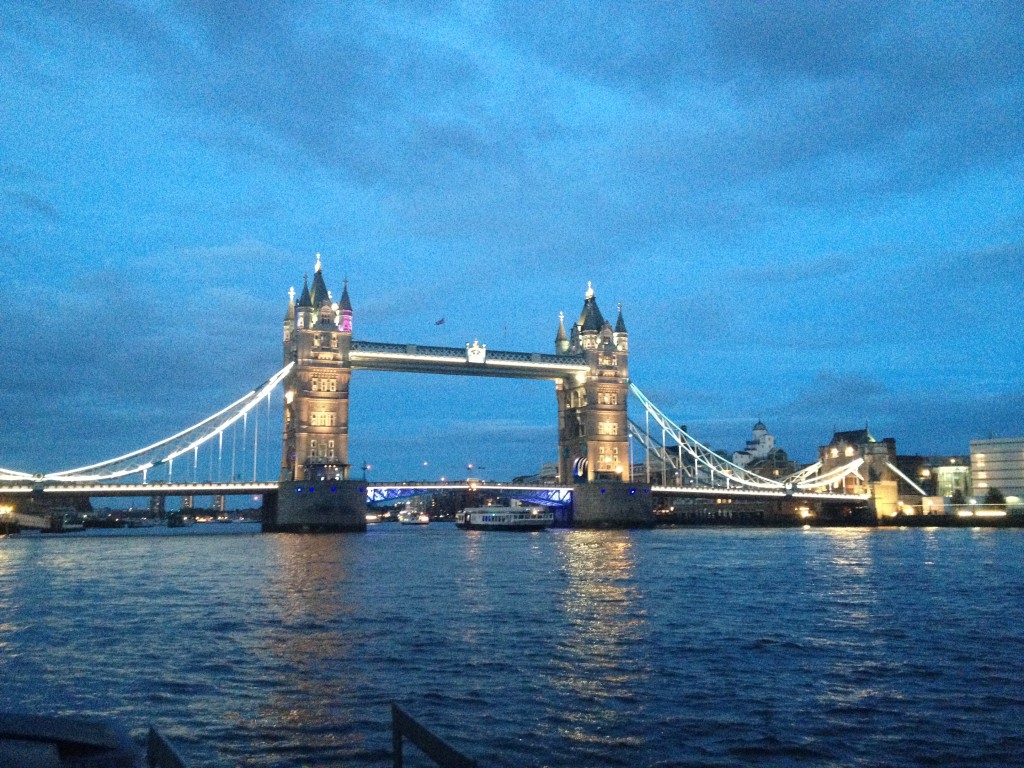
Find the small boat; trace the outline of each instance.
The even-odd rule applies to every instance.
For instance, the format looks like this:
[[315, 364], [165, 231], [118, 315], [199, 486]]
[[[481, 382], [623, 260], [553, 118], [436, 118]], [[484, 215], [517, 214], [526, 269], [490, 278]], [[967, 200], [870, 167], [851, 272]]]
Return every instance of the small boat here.
[[401, 525], [426, 525], [430, 523], [430, 517], [425, 513], [403, 512], [397, 517]]
[[373, 513], [367, 513], [365, 516], [366, 524], [375, 524], [380, 522], [380, 515]]
[[554, 522], [554, 515], [552, 511], [543, 507], [491, 507], [467, 507], [456, 515], [456, 527], [466, 530], [533, 531], [541, 530], [552, 526]]

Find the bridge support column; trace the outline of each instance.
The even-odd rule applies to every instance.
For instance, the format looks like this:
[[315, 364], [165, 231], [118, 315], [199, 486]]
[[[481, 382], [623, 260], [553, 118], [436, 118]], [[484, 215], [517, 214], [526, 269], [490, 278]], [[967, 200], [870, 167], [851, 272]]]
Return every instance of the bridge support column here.
[[366, 530], [366, 482], [343, 480], [280, 482], [275, 504], [264, 503], [263, 532], [345, 532]]
[[654, 501], [650, 485], [612, 481], [581, 484], [573, 486], [573, 511], [572, 528], [652, 528], [655, 522]]

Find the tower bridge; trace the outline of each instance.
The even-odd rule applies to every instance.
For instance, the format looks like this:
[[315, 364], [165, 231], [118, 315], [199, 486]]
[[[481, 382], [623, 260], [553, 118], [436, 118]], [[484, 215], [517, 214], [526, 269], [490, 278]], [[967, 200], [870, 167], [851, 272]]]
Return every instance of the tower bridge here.
[[[526, 352], [489, 349], [477, 340], [460, 347], [389, 343], [354, 339], [354, 313], [346, 279], [337, 303], [328, 290], [318, 253], [311, 283], [306, 277], [299, 298], [291, 290], [283, 324], [283, 367], [263, 384], [225, 408], [177, 434], [118, 457], [79, 468], [43, 474], [0, 469], [0, 498], [88, 496], [263, 494], [265, 530], [364, 530], [367, 502], [381, 501], [383, 495], [421, 492], [417, 485], [369, 483], [352, 478], [349, 457], [349, 406], [352, 372], [363, 370], [547, 380], [554, 383], [558, 429], [558, 485], [535, 490], [546, 502], [571, 506], [570, 522], [577, 526], [628, 527], [652, 525], [655, 499], [662, 497], [742, 498], [861, 505], [868, 499], [859, 470], [862, 460], [827, 467], [817, 463], [786, 479], [765, 478], [737, 466], [701, 444], [659, 410], [629, 378], [629, 336], [620, 304], [614, 325], [601, 314], [593, 287], [588, 285], [579, 319], [568, 328], [560, 313], [552, 352]], [[257, 456], [267, 459], [267, 447], [260, 450], [257, 435], [270, 436], [269, 398], [283, 390], [283, 428], [278, 478], [259, 478]], [[230, 480], [200, 480], [200, 450], [207, 451], [211, 476], [226, 463], [225, 450], [230, 432]], [[242, 431], [240, 464], [252, 463], [252, 482], [236, 471], [238, 429]], [[643, 423], [628, 418], [627, 404], [631, 396], [643, 409]], [[528, 490], [509, 484], [488, 484], [495, 490]], [[644, 454], [640, 470], [634, 460], [633, 447]], [[253, 437], [252, 454], [246, 454], [250, 429]], [[268, 403], [267, 417], [262, 420], [260, 403]]]

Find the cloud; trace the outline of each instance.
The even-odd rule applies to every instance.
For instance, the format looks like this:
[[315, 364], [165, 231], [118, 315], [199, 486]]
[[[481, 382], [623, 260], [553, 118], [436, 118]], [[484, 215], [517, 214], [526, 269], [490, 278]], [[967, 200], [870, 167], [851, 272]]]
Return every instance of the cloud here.
[[59, 220], [59, 212], [53, 204], [41, 198], [29, 193], [12, 190], [7, 190], [0, 194], [0, 199], [5, 200], [8, 204], [53, 221]]
[[[284, 296], [322, 249], [330, 288], [349, 274], [360, 338], [460, 345], [478, 336], [492, 347], [549, 351], [559, 308], [574, 317], [587, 279], [594, 280], [607, 310], [625, 301], [637, 380], [682, 419], [707, 424], [722, 444], [747, 438], [728, 431], [773, 408], [812, 441], [836, 418], [860, 420], [863, 411], [900, 413], [928, 434], [925, 393], [973, 414], [1014, 412], [969, 392], [1016, 393], [1024, 351], [1012, 314], [1022, 297], [1020, 162], [1024, 120], [1020, 4], [805, 3], [773, 3], [448, 3], [178, 3], [164, 9], [121, 2], [13, 5], [0, 45], [11, 64], [0, 76], [11, 101], [0, 168], [1, 353], [33, 363], [1, 374], [0, 417], [41, 440], [21, 454], [33, 466], [52, 452], [45, 441], [60, 428], [120, 447], [120, 433], [159, 434], [251, 387], [277, 364]], [[357, 382], [377, 403], [355, 406], [366, 436], [383, 446], [413, 425], [428, 446], [432, 411], [447, 447], [461, 445], [443, 425], [457, 422], [483, 449], [502, 440], [466, 425], [491, 422], [514, 407], [523, 435], [553, 419], [550, 392], [400, 379]]]

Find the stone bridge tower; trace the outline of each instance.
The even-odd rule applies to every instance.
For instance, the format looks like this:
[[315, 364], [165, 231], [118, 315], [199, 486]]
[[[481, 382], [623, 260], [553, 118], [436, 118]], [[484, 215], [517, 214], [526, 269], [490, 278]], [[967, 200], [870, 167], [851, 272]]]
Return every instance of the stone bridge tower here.
[[284, 323], [283, 345], [284, 363], [296, 363], [284, 383], [285, 395], [281, 479], [277, 507], [263, 527], [273, 530], [365, 530], [365, 489], [349, 479], [348, 438], [349, 388], [351, 373], [352, 310], [346, 282], [339, 302], [333, 302], [324, 279], [318, 253], [311, 287], [306, 279], [297, 303], [292, 289]]
[[285, 382], [284, 435], [281, 480], [348, 480], [350, 466], [348, 460], [348, 425], [350, 369], [349, 356], [352, 333], [352, 312], [346, 282], [340, 302], [334, 303], [325, 283], [318, 253], [311, 289], [305, 280], [302, 293], [297, 303], [290, 299], [284, 327], [284, 363], [295, 362], [294, 367]]
[[629, 386], [628, 359], [628, 335], [620, 307], [614, 328], [603, 316], [598, 306], [592, 286], [588, 284], [584, 306], [568, 337], [561, 316], [556, 337], [556, 353], [560, 355], [582, 355], [590, 369], [588, 374], [564, 379], [556, 383], [559, 433], [559, 474], [562, 482], [587, 482], [629, 479], [629, 456], [627, 406]]

